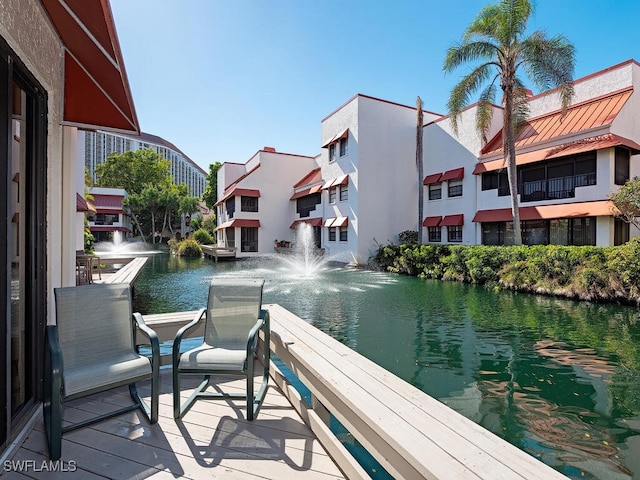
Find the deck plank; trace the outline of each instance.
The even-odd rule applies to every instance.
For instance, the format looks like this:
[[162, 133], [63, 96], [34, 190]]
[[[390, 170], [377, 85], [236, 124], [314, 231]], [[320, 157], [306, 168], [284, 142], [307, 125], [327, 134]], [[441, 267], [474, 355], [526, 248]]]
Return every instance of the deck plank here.
[[[197, 480], [205, 478], [286, 480], [307, 479], [331, 480], [345, 478], [315, 437], [277, 387], [271, 383], [263, 406], [257, 418], [252, 423], [245, 420], [243, 401], [233, 403], [217, 400], [199, 400], [181, 420], [174, 421], [171, 390], [171, 372], [163, 369], [158, 424], [150, 425], [139, 411], [130, 412], [100, 423], [65, 434], [62, 445], [62, 461], [76, 461], [78, 478], [96, 479], [145, 478], [161, 479], [178, 477]], [[64, 409], [64, 421], [75, 421], [130, 403], [127, 388], [122, 388], [70, 402]], [[14, 460], [32, 460], [39, 464], [49, 458], [42, 419], [40, 419], [13, 456]], [[69, 478], [70, 472], [31, 472], [5, 472], [1, 478], [21, 480], [28, 478], [47, 479]], [[230, 381], [228, 377], [219, 379], [227, 390], [242, 390], [242, 380]], [[186, 398], [197, 381], [186, 377], [181, 395]], [[150, 395], [150, 386], [144, 382], [139, 385], [139, 392], [144, 396]]]

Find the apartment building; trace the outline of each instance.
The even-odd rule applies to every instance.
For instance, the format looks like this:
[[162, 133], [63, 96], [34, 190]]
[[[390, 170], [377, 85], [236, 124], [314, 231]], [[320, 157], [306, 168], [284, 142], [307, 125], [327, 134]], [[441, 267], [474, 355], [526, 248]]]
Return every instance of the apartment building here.
[[177, 147], [163, 138], [143, 132], [139, 135], [124, 134], [105, 131], [85, 131], [80, 133], [80, 141], [84, 141], [84, 151], [85, 165], [94, 181], [96, 180], [95, 170], [96, 166], [102, 164], [112, 153], [121, 154], [127, 151], [136, 151], [142, 149], [150, 149], [157, 153], [163, 158], [170, 161], [171, 175], [175, 184], [187, 184], [191, 196], [201, 197], [205, 190], [207, 173]]
[[118, 188], [96, 187], [90, 187], [89, 192], [93, 198], [93, 202], [94, 211], [88, 212], [87, 217], [91, 233], [93, 234], [96, 242], [105, 241], [111, 241], [115, 232], [121, 232], [124, 238], [131, 236], [133, 232], [131, 218], [127, 211], [123, 207], [123, 203], [128, 195], [124, 189]]
[[[301, 223], [312, 224], [316, 243], [332, 261], [363, 265], [382, 244], [397, 242], [401, 231], [423, 229], [423, 242], [430, 244], [513, 244], [513, 225], [506, 167], [502, 158], [502, 108], [494, 105], [488, 140], [483, 142], [475, 127], [476, 104], [462, 112], [455, 135], [449, 117], [424, 111], [423, 146], [423, 179], [418, 180], [415, 160], [416, 132], [416, 108], [359, 94], [322, 119], [320, 153], [314, 158], [306, 157], [309, 168], [298, 175], [269, 175], [269, 185], [250, 173], [261, 163], [255, 157], [246, 165], [225, 163], [218, 176], [218, 185], [225, 186], [218, 205], [224, 231], [231, 220], [224, 205], [242, 185], [236, 195], [256, 196], [265, 189], [291, 193], [261, 200], [261, 208], [251, 213], [252, 236], [262, 235], [264, 225], [269, 225], [267, 238], [295, 240], [295, 227]], [[530, 119], [516, 137], [518, 189], [524, 244], [618, 245], [639, 234], [616, 217], [608, 195], [640, 172], [639, 96], [635, 91], [640, 80], [640, 65], [633, 59], [575, 81], [575, 95], [571, 106], [563, 114], [556, 90], [530, 97]], [[256, 242], [252, 255], [273, 253], [273, 241]], [[418, 223], [418, 188], [424, 188], [423, 219]], [[219, 232], [217, 241], [225, 241], [223, 234]]]

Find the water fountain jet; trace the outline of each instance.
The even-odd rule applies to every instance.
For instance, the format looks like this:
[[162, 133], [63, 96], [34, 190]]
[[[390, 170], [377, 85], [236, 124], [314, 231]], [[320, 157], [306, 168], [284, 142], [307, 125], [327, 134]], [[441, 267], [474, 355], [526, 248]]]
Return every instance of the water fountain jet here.
[[290, 269], [293, 274], [303, 277], [314, 277], [327, 265], [329, 260], [324, 257], [324, 252], [316, 246], [314, 236], [313, 227], [306, 223], [300, 223], [296, 229], [295, 244], [292, 253], [285, 253], [276, 255], [276, 258], [283, 264]]

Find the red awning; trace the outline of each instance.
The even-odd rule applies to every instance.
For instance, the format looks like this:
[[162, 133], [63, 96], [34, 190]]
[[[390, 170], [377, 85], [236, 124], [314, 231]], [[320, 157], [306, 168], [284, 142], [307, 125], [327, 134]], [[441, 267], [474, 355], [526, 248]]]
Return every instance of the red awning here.
[[96, 213], [96, 210], [94, 206], [89, 202], [81, 195], [78, 193], [76, 193], [76, 211], [79, 212], [91, 212]]
[[256, 219], [235, 219], [230, 221], [225, 222], [217, 227], [216, 230], [219, 230], [231, 227], [260, 227], [260, 221]]
[[442, 216], [430, 216], [425, 218], [422, 224], [423, 226], [428, 227], [435, 227], [439, 226], [442, 220]]
[[424, 179], [422, 184], [427, 185], [440, 182], [441, 180], [442, 174], [440, 173], [435, 173], [437, 174], [433, 174], [427, 175]]
[[440, 180], [442, 182], [450, 180], [462, 179], [464, 176], [464, 167], [460, 167], [462, 168], [458, 168], [446, 171], [442, 176]]
[[311, 218], [309, 219], [303, 219], [295, 220], [290, 226], [291, 229], [295, 229], [300, 224], [306, 223], [310, 225], [315, 227], [322, 226], [323, 223], [322, 218]]
[[331, 227], [343, 227], [348, 225], [348, 217], [337, 217], [335, 221], [331, 224]]
[[332, 180], [326, 183], [322, 188], [325, 189], [331, 188], [340, 185], [344, 185], [348, 184], [349, 176], [348, 174], [345, 174]]
[[[580, 202], [568, 204], [533, 206], [520, 207], [519, 211], [521, 221], [528, 220], [581, 217], [596, 216], [612, 216], [616, 210], [612, 202], [606, 200], [601, 201], [587, 202]], [[482, 223], [491, 222], [512, 221], [513, 219], [511, 208], [502, 208], [500, 209], [482, 210], [477, 212], [472, 221]]]
[[336, 219], [334, 216], [333, 218], [329, 218], [325, 219], [323, 227], [330, 227]]
[[349, 134], [349, 129], [345, 129], [345, 130], [337, 134], [322, 145], [322, 148], [327, 148], [330, 144], [334, 143], [343, 138], [347, 138]]
[[42, 4], [47, 12], [64, 45], [64, 88], [63, 123], [68, 125], [139, 134], [140, 130], [118, 40], [110, 6], [108, 0], [42, 0]]
[[294, 200], [311, 194], [316, 193], [322, 190], [322, 185], [318, 185], [313, 187], [307, 188], [298, 192], [295, 192], [290, 199], [290, 200]]
[[457, 214], [455, 215], [448, 215], [443, 218], [441, 224], [441, 226], [462, 226], [464, 223], [464, 215], [462, 214]]
[[260, 197], [260, 191], [256, 189], [237, 188], [233, 188], [233, 189], [226, 193], [215, 205], [219, 205], [225, 202], [229, 198], [233, 196], [239, 196], [256, 197], [254, 198]]

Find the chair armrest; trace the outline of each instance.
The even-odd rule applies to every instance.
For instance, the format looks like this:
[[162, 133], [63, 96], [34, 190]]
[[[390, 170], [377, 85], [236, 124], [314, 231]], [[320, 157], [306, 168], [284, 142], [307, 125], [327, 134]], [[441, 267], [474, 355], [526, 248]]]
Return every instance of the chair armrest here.
[[201, 308], [195, 315], [193, 320], [179, 329], [175, 336], [172, 349], [173, 367], [176, 368], [179, 360], [180, 352], [180, 347], [183, 336], [190, 330], [197, 326], [200, 321], [205, 317], [206, 308]]
[[267, 310], [263, 309], [260, 312], [259, 317], [256, 323], [249, 332], [247, 342], [247, 356], [249, 357], [257, 348], [258, 337], [258, 333], [260, 329], [264, 329], [265, 333], [265, 337], [268, 345], [269, 340], [268, 335], [268, 331], [270, 327], [269, 314]]
[[[159, 340], [157, 335], [155, 331], [148, 326], [146, 324], [141, 314], [136, 312], [137, 313], [133, 313], [134, 326], [141, 330], [149, 339], [151, 344], [152, 358], [152, 362], [154, 366], [159, 364]], [[134, 344], [135, 342], [135, 333], [136, 331], [134, 327]]]

